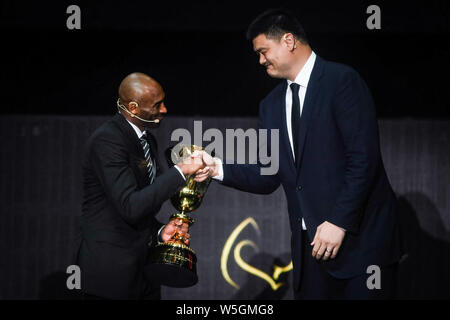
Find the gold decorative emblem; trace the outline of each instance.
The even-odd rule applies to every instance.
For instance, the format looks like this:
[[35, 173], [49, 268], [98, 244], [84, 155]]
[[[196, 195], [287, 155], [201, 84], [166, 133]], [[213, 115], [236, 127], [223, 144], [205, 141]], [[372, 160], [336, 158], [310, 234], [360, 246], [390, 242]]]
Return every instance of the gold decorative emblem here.
[[[241, 254], [242, 248], [249, 245], [258, 251], [258, 246], [252, 241], [247, 239], [239, 242], [234, 249], [234, 258], [238, 266], [247, 272], [262, 279], [268, 283], [275, 292], [277, 290], [285, 283], [277, 282], [281, 274], [289, 271], [293, 269], [292, 261], [287, 265], [283, 267], [282, 266], [274, 265], [274, 271], [272, 276], [261, 270], [249, 264], [242, 259]], [[259, 228], [255, 220], [251, 216], [240, 223], [233, 231], [228, 238], [223, 249], [221, 257], [221, 269], [223, 277], [229, 284], [237, 289], [241, 288], [236, 282], [232, 280], [228, 272], [228, 260], [232, 247], [240, 233], [250, 224], [256, 231], [259, 235], [260, 231]]]

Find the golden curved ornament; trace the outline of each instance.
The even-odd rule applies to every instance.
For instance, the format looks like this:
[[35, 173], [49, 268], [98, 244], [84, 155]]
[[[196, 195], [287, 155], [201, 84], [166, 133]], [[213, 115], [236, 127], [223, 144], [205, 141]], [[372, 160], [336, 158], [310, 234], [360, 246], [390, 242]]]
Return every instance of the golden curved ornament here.
[[[264, 280], [269, 283], [269, 284], [274, 291], [278, 290], [284, 283], [277, 283], [276, 280], [278, 280], [281, 274], [292, 270], [293, 266], [292, 261], [287, 265], [283, 267], [274, 264], [274, 271], [272, 277], [263, 271], [245, 262], [241, 256], [241, 251], [243, 247], [249, 245], [258, 251], [259, 249], [253, 241], [249, 240], [243, 240], [237, 244], [234, 250], [234, 258], [239, 267], [245, 271]], [[228, 259], [230, 253], [233, 245], [239, 235], [248, 225], [252, 225], [259, 235], [260, 231], [256, 222], [252, 217], [248, 217], [237, 226], [230, 235], [225, 243], [221, 257], [221, 268], [222, 274], [227, 283], [237, 289], [241, 288], [236, 282], [231, 279], [227, 269]]]
[[237, 263], [243, 270], [260, 278], [268, 282], [272, 289], [272, 290], [276, 291], [279, 287], [283, 285], [283, 283], [276, 283], [273, 278], [272, 278], [266, 273], [261, 270], [246, 263], [242, 258], [240, 254], [242, 247], [249, 245], [258, 250], [258, 248], [254, 242], [249, 240], [244, 240], [239, 242], [237, 246], [235, 247], [234, 252], [234, 257]]
[[260, 232], [258, 226], [256, 222], [253, 218], [249, 217], [240, 223], [233, 231], [228, 238], [224, 246], [221, 257], [221, 268], [222, 274], [225, 280], [231, 285], [237, 289], [241, 287], [232, 280], [229, 274], [227, 269], [228, 257], [234, 242], [239, 235], [245, 227], [249, 224], [253, 226], [258, 233]]

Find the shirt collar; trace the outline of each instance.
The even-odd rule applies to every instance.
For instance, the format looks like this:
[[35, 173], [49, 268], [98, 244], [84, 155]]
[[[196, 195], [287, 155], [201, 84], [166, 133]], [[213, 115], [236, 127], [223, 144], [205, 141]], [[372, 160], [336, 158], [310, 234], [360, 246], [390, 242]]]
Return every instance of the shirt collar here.
[[[139, 139], [144, 135], [145, 131], [143, 132], [134, 124], [128, 120], [128, 119], [124, 117], [127, 122], [129, 123], [136, 133]], [[120, 111], [119, 112], [120, 114]]]
[[[312, 52], [308, 59], [296, 77], [294, 82], [305, 88], [307, 87], [309, 80], [316, 59], [316, 55], [313, 50]], [[293, 82], [289, 80], [287, 80], [288, 84], [289, 87]]]

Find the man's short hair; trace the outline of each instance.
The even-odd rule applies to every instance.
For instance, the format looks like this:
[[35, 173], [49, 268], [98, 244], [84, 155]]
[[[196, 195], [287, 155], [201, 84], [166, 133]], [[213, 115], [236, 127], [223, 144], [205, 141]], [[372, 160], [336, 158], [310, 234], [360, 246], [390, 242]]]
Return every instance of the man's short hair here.
[[261, 34], [264, 34], [267, 38], [279, 40], [285, 33], [292, 33], [298, 40], [304, 44], [308, 44], [308, 42], [305, 31], [299, 21], [289, 12], [283, 9], [271, 9], [266, 11], [253, 20], [247, 29], [246, 38], [251, 41]]

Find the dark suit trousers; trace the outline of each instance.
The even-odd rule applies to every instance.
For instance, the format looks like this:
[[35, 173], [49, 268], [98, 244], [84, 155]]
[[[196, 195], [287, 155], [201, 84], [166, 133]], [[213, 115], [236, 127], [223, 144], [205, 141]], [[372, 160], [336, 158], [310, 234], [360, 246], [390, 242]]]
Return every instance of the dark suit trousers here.
[[365, 273], [361, 275], [348, 279], [339, 279], [334, 277], [327, 272], [324, 265], [327, 261], [319, 261], [312, 257], [312, 249], [306, 231], [302, 231], [302, 241], [303, 245], [302, 252], [302, 272], [299, 291], [294, 289], [294, 298], [299, 300], [375, 300], [394, 299], [397, 280], [397, 269], [398, 263], [384, 267], [380, 266], [381, 274], [381, 289], [369, 289], [367, 285], [367, 280], [372, 274]]

